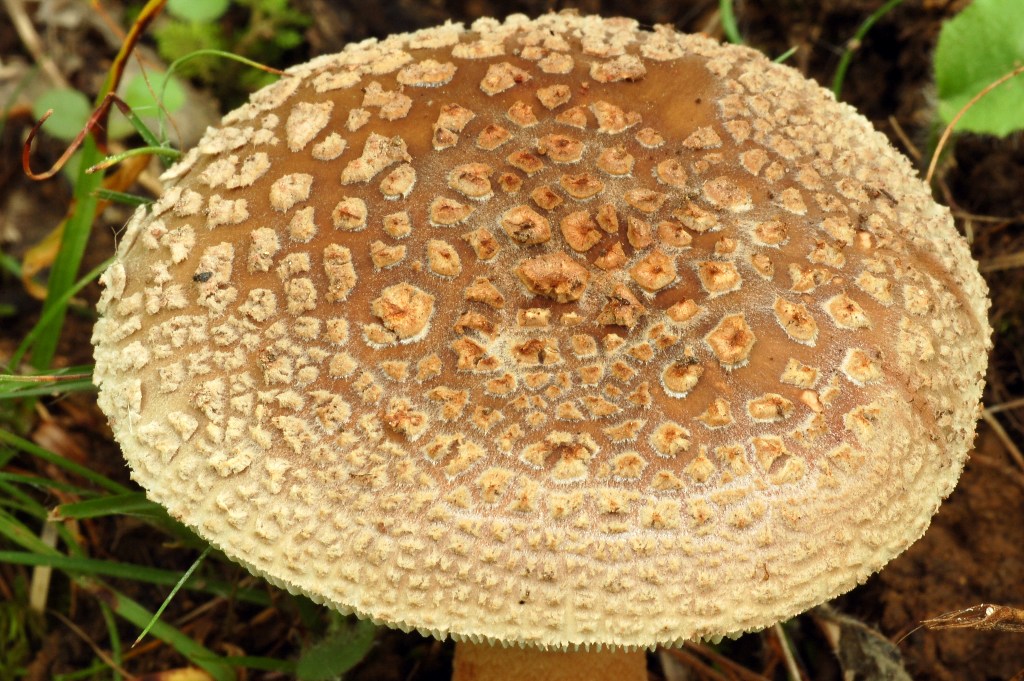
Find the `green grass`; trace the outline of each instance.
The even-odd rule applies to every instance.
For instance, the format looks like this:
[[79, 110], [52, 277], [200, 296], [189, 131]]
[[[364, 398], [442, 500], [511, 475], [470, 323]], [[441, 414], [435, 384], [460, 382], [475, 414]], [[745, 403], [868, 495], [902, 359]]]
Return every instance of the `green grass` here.
[[[0, 429], [0, 564], [24, 586], [32, 582], [34, 569], [49, 568], [62, 577], [51, 584], [46, 605], [60, 613], [68, 607], [70, 589], [94, 598], [107, 624], [106, 654], [76, 672], [59, 677], [69, 679], [111, 678], [112, 664], [119, 667], [126, 646], [119, 632], [131, 631], [128, 641], [147, 633], [177, 651], [187, 663], [203, 669], [218, 681], [236, 680], [240, 669], [269, 670], [291, 675], [300, 673], [303, 678], [325, 678], [360, 661], [373, 639], [373, 626], [351, 623], [251, 577], [238, 581], [236, 566], [166, 514], [163, 508], [147, 500], [144, 494], [6, 430]], [[192, 592], [192, 599], [223, 599], [234, 607], [279, 608], [284, 612], [312, 609], [318, 616], [323, 637], [304, 654], [293, 659], [248, 655], [225, 656], [210, 649], [159, 615], [178, 590]], [[85, 521], [124, 522], [128, 519], [144, 523], [165, 539], [151, 544], [181, 547], [174, 552], [196, 555], [189, 569], [174, 570], [89, 555], [98, 549], [85, 543], [73, 524]], [[29, 622], [40, 618], [32, 610], [27, 588], [22, 588], [0, 610], [0, 681], [19, 678], [39, 641]], [[155, 611], [127, 593], [167, 594], [164, 601]], [[39, 473], [51, 466], [60, 470], [65, 481], [52, 479]], [[70, 503], [56, 504], [41, 501], [56, 498], [76, 498]], [[14, 400], [0, 402], [0, 410], [9, 409]], [[45, 540], [49, 526], [57, 541]], [[0, 393], [12, 391], [10, 385], [0, 385]], [[209, 552], [209, 560], [200, 566], [200, 559]]]
[[847, 42], [833, 77], [832, 91], [837, 100], [841, 98], [842, 90], [848, 70], [855, 54], [872, 27], [886, 15], [901, 4], [904, 0], [889, 0], [863, 21], [856, 32]]
[[[311, 631], [328, 632], [330, 623], [340, 617], [250, 577], [238, 580], [239, 569], [220, 553], [213, 552], [202, 570], [174, 570], [89, 555], [94, 551], [72, 527], [80, 521], [141, 522], [164, 539], [149, 540], [155, 546], [178, 545], [197, 557], [210, 547], [135, 489], [37, 444], [18, 433], [30, 433], [36, 419], [35, 402], [53, 404], [74, 394], [94, 392], [90, 365], [26, 373], [0, 372], [0, 578], [14, 574], [14, 582], [25, 588], [15, 589], [14, 598], [0, 605], [0, 681], [14, 681], [28, 674], [27, 666], [41, 646], [45, 633], [61, 628], [71, 615], [72, 591], [94, 601], [104, 619], [107, 636], [99, 645], [105, 652], [72, 673], [53, 675], [54, 680], [121, 679], [125, 653], [133, 639], [145, 633], [180, 654], [180, 666], [189, 665], [204, 669], [215, 681], [233, 681], [243, 669], [271, 671], [298, 678], [333, 678], [360, 660], [368, 650], [375, 628], [365, 623], [327, 634], [306, 653], [277, 657], [220, 654], [160, 616], [178, 590], [191, 592], [194, 600], [224, 600], [232, 611], [242, 606], [277, 609], [287, 618], [291, 612], [309, 610], [317, 613]], [[50, 298], [37, 324], [24, 336], [9, 369], [16, 369], [29, 350], [34, 360], [53, 356], [63, 325], [66, 303], [97, 276], [102, 266]], [[33, 612], [29, 588], [39, 567], [50, 569], [57, 576], [46, 591], [48, 616]], [[74, 257], [57, 262], [50, 277], [73, 282]], [[167, 594], [165, 600], [154, 609], [127, 593]], [[54, 545], [42, 538], [50, 527], [58, 539]], [[46, 470], [60, 470], [60, 480], [46, 476]], [[54, 503], [61, 498], [77, 499], [69, 503]]]
[[[295, 674], [299, 660], [247, 655], [231, 657], [216, 653], [159, 615], [177, 590], [192, 592], [192, 599], [222, 599], [237, 607], [299, 609], [309, 606], [287, 605], [303, 599], [285, 594], [252, 577], [239, 581], [237, 567], [169, 516], [163, 508], [147, 500], [144, 494], [91, 468], [72, 461], [0, 427], [0, 565], [22, 585], [31, 584], [35, 568], [49, 568], [61, 577], [51, 583], [46, 604], [67, 619], [70, 590], [94, 598], [105, 620], [108, 636], [103, 646], [108, 654], [59, 679], [111, 679], [111, 663], [119, 667], [127, 645], [121, 641], [121, 632], [130, 631], [129, 641], [145, 632], [177, 651], [187, 663], [203, 669], [218, 681], [236, 680], [240, 668]], [[77, 523], [103, 521], [122, 523], [128, 520], [144, 523], [163, 540], [151, 544], [181, 547], [174, 553], [201, 556], [210, 551], [209, 561], [200, 566], [197, 557], [190, 569], [174, 570], [89, 555], [98, 551], [83, 540], [84, 534], [74, 529]], [[39, 643], [40, 616], [32, 610], [27, 586], [0, 609], [0, 681], [18, 679]], [[0, 415], [15, 409], [28, 393], [16, 379], [0, 383]], [[167, 594], [166, 601], [154, 611], [127, 593]], [[340, 647], [351, 655], [367, 646], [365, 631]], [[320, 645], [309, 648], [317, 653], [303, 665], [316, 665], [325, 645], [339, 645], [333, 632]], [[321, 612], [321, 626], [326, 632], [331, 617]], [[64, 386], [58, 382], [47, 390], [62, 395]], [[61, 471], [51, 478], [41, 473], [48, 469]], [[47, 501], [60, 498], [76, 500], [57, 504]], [[48, 526], [57, 541], [45, 540]]]
[[[851, 38], [846, 42], [834, 73], [831, 90], [838, 101], [841, 95], [848, 71], [856, 54], [871, 28], [902, 3], [904, 0], [887, 0], [882, 6], [865, 18]], [[719, 21], [725, 39], [732, 44], [743, 45], [745, 41], [739, 27], [734, 0], [719, 0]], [[773, 60], [780, 63], [786, 61], [798, 48], [792, 47]], [[1001, 0], [991, 0], [997, 2]]]

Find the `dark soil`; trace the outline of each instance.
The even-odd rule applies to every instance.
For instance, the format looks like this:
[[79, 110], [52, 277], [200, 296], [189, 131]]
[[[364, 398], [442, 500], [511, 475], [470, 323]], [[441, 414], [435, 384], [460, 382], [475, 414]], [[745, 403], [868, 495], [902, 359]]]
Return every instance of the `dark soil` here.
[[[847, 610], [877, 624], [886, 633], [896, 638], [905, 635], [921, 620], [981, 603], [1024, 605], [1021, 587], [1024, 582], [1024, 522], [1024, 474], [1002, 460], [1001, 443], [988, 430], [982, 432], [975, 452], [955, 492], [946, 500], [925, 537], [844, 601]], [[950, 681], [961, 679], [1008, 679], [1024, 669], [1024, 640], [1019, 633], [956, 630], [942, 631], [918, 630], [905, 638], [900, 646], [909, 669], [920, 678]]]
[[[834, 604], [899, 644], [906, 667], [916, 680], [988, 680], [1019, 678], [1024, 668], [1024, 632], [914, 629], [921, 620], [983, 603], [1024, 607], [1024, 471], [1009, 455], [1004, 441], [982, 424], [977, 449], [956, 490], [946, 502], [924, 538], [867, 583]], [[996, 333], [985, 403], [989, 407], [1024, 396], [1024, 327], [1021, 323], [1024, 266], [999, 258], [1024, 249], [1024, 135], [1001, 140], [962, 136], [940, 170], [938, 189], [970, 239], [993, 293], [992, 320]], [[933, 125], [931, 55], [942, 22], [970, 3], [966, 0], [908, 0], [878, 23], [856, 53], [842, 96], [866, 114], [902, 150], [922, 165]], [[468, 21], [481, 15], [536, 14], [573, 5], [586, 12], [632, 15], [645, 24], [670, 23], [683, 30], [719, 33], [716, 0], [651, 0], [642, 4], [623, 0], [563, 2], [544, 0], [386, 0], [371, 4], [350, 0], [297, 0], [293, 3], [314, 18], [299, 58], [337, 50], [347, 42], [424, 27], [450, 19]], [[739, 0], [735, 3], [742, 33], [752, 45], [774, 56], [798, 46], [789, 63], [828, 86], [842, 49], [861, 21], [883, 3], [879, 0]], [[19, 173], [19, 154], [28, 119], [24, 112], [9, 119], [0, 138], [0, 248], [18, 258], [60, 220], [70, 196], [64, 182], [32, 183]], [[182, 627], [220, 653], [294, 656], [307, 632], [298, 613], [279, 608], [263, 610], [219, 605], [210, 616]], [[31, 438], [119, 480], [127, 477], [101, 417], [87, 398], [50, 404]], [[450, 671], [450, 645], [415, 636], [382, 632], [372, 653], [349, 677], [361, 680], [445, 679]], [[171, 568], [186, 568], [195, 556], [186, 547], [158, 545], [160, 538], [145, 525], [124, 519], [118, 522], [86, 522], [81, 529], [105, 557]], [[90, 649], [64, 627], [54, 625], [37, 642], [29, 678], [45, 679], [60, 671], [71, 671], [93, 659]], [[6, 358], [32, 324], [39, 305], [11, 277], [0, 278], [0, 304], [13, 305], [18, 314], [0, 319], [0, 362]], [[786, 678], [770, 635], [752, 635], [723, 647], [728, 654], [771, 678]], [[801, 618], [791, 629], [811, 679], [841, 678], [837, 667], [814, 634], [802, 635], [813, 618]], [[91, 317], [72, 313], [59, 351], [58, 364], [71, 365], [90, 362]], [[114, 226], [123, 223], [123, 213], [108, 211], [97, 227], [83, 268], [92, 268], [112, 251]], [[62, 50], [68, 78], [77, 85], [97, 82], [111, 55], [97, 57], [93, 46], [88, 59], [72, 59]], [[105, 641], [105, 627], [95, 600], [83, 594], [73, 606], [76, 621], [94, 640]], [[32, 63], [6, 18], [0, 21], [0, 65]], [[1024, 442], [1024, 409], [1008, 409], [996, 415], [1013, 441]], [[166, 649], [129, 668], [138, 672], [182, 666], [182, 660]], [[181, 619], [204, 602], [180, 595], [167, 617]], [[155, 609], [166, 592], [137, 587], [130, 595]], [[60, 145], [46, 141], [32, 163], [41, 168], [59, 155]], [[94, 29], [63, 29], [64, 45], [82, 45]], [[652, 658], [653, 678], [675, 678]], [[91, 286], [83, 293], [83, 302], [94, 303], [98, 290]], [[0, 570], [0, 586], [13, 580]], [[276, 678], [251, 672], [249, 678]]]

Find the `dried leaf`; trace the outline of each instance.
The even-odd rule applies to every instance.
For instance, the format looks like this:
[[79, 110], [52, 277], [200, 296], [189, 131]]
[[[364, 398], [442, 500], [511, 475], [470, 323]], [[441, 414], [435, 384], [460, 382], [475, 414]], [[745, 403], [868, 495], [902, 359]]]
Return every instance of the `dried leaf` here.
[[869, 679], [873, 681], [911, 681], [911, 677], [904, 668], [901, 655], [895, 645], [878, 632], [855, 619], [839, 613], [827, 606], [821, 606], [812, 610], [816, 620], [829, 641], [839, 661], [845, 679]]
[[45, 285], [39, 283], [34, 279], [35, 275], [49, 267], [53, 262], [59, 249], [64, 230], [65, 221], [63, 221], [38, 243], [27, 251], [22, 262], [22, 281], [27, 292], [33, 297], [39, 300], [46, 299], [47, 289]]
[[150, 673], [136, 678], [140, 681], [214, 681], [213, 677], [203, 670], [196, 668], [180, 668], [178, 669], [168, 670]]
[[[67, 217], [38, 243], [27, 251], [22, 262], [22, 282], [29, 295], [43, 301], [47, 296], [47, 285], [34, 278], [53, 264], [60, 248], [66, 222], [74, 210], [74, 205], [69, 207]], [[116, 191], [123, 191], [132, 185], [143, 171], [150, 160], [150, 156], [140, 156], [127, 159], [117, 171], [104, 178], [102, 187]], [[110, 202], [99, 201], [94, 215], [99, 215]]]

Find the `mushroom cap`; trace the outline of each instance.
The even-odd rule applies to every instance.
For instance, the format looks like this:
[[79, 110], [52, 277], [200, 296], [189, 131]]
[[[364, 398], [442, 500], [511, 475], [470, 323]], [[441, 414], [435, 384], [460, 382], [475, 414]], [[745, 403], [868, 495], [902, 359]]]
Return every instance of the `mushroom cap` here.
[[986, 289], [965, 243], [912, 168], [867, 121], [815, 84], [755, 51], [660, 27], [643, 32], [633, 20], [560, 15], [454, 24], [359, 44], [294, 68], [226, 118], [166, 174], [163, 197], [131, 219], [108, 272], [94, 336], [99, 399], [136, 478], [168, 511], [256, 574], [343, 611], [436, 635], [558, 648], [584, 645], [642, 647], [763, 628], [854, 587], [921, 536], [959, 476], [974, 434], [989, 341]]

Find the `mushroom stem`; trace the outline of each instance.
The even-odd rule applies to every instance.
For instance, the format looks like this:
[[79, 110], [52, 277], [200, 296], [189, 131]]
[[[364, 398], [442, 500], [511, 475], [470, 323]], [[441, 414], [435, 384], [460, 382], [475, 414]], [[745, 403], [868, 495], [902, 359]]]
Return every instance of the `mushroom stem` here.
[[646, 655], [643, 650], [557, 651], [546, 651], [530, 648], [504, 647], [497, 645], [462, 642], [456, 645], [452, 681], [647, 681]]

